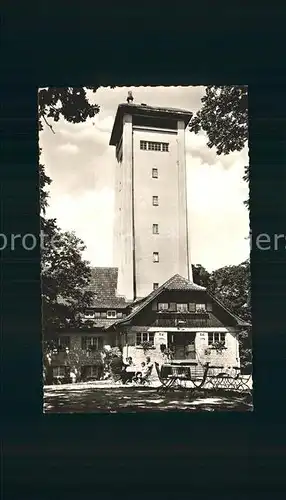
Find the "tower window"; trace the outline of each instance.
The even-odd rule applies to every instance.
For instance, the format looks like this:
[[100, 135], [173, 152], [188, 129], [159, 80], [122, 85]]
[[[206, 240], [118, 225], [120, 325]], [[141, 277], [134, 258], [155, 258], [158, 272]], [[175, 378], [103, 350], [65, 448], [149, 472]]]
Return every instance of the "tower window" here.
[[155, 151], [168, 152], [169, 150], [169, 143], [165, 143], [152, 141], [140, 141], [140, 149], [143, 150]]
[[159, 283], [153, 283], [153, 290], [157, 290], [159, 286]]
[[158, 196], [153, 196], [153, 206], [158, 206], [159, 205], [159, 201]]
[[156, 168], [152, 168], [152, 178], [158, 178], [158, 169]]
[[153, 252], [153, 262], [155, 263], [159, 262], [159, 253], [157, 252]]
[[161, 146], [162, 146], [160, 142], [148, 142], [148, 150], [157, 151], [161, 151]]
[[153, 224], [153, 234], [159, 234], [159, 228], [158, 224]]

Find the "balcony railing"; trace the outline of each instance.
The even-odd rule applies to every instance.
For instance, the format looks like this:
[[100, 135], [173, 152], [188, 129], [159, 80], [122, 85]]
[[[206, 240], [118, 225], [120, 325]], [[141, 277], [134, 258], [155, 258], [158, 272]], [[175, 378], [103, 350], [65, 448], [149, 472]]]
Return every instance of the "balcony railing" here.
[[190, 313], [192, 312], [181, 314], [183, 313], [172, 313], [163, 311], [162, 313], [158, 313], [154, 325], [160, 327], [202, 327], [207, 326], [209, 318], [209, 314], [205, 312], [195, 313]]

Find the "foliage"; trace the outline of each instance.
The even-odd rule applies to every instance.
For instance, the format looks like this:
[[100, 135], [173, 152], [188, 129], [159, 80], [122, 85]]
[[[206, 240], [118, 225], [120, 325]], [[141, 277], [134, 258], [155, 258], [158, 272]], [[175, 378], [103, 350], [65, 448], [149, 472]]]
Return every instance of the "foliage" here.
[[[41, 245], [42, 251], [42, 286], [43, 308], [43, 321], [44, 333], [51, 332], [66, 326], [81, 326], [80, 313], [91, 303], [92, 293], [86, 290], [90, 277], [90, 268], [88, 263], [82, 259], [82, 254], [85, 249], [84, 243], [72, 232], [62, 231], [58, 226], [55, 219], [47, 219], [46, 214], [49, 194], [45, 188], [53, 182], [45, 173], [44, 167], [40, 162], [39, 169], [39, 176], [41, 223], [41, 231], [44, 238]], [[38, 95], [39, 123], [39, 130], [43, 129], [44, 122], [53, 130], [48, 120], [58, 121], [61, 117], [72, 123], [84, 122], [88, 117], [92, 117], [99, 112], [99, 106], [90, 104], [87, 98], [87, 90], [96, 91], [96, 87], [64, 87], [60, 88], [50, 87], [39, 90]]]
[[[234, 314], [248, 322], [251, 323], [251, 310], [250, 299], [251, 287], [250, 264], [249, 260], [248, 260], [236, 266], [227, 266], [213, 272], [210, 276], [208, 288], [211, 293], [219, 300]], [[239, 337], [241, 364], [247, 371], [251, 365], [252, 360], [251, 331], [250, 327], [241, 331]]]
[[[206, 287], [211, 294], [215, 296], [226, 307], [234, 314], [248, 322], [251, 323], [250, 290], [251, 292], [250, 262], [248, 260], [238, 265], [227, 266], [209, 273], [200, 265], [193, 266], [193, 279], [196, 284]], [[244, 368], [248, 370], [251, 365], [252, 356], [251, 333], [251, 328], [246, 328], [240, 332], [239, 338], [241, 363]]]
[[[45, 216], [47, 207], [48, 207], [48, 202], [49, 194], [46, 190], [45, 188], [51, 184], [52, 180], [47, 176], [45, 172], [44, 165], [40, 163], [39, 166], [39, 179], [40, 199], [40, 209], [42, 216]], [[41, 148], [40, 150], [40, 155], [41, 153]]]
[[163, 352], [163, 354], [166, 358], [168, 360], [172, 360], [174, 355], [174, 351], [170, 348], [166, 348]]
[[92, 298], [92, 292], [87, 290], [90, 279], [90, 268], [88, 263], [82, 259], [82, 253], [85, 247], [82, 241], [72, 232], [65, 232], [60, 230], [54, 220], [48, 220], [44, 225], [45, 236], [48, 241], [42, 249], [41, 261], [42, 267], [42, 273], [43, 327], [45, 333], [52, 332], [61, 328], [68, 327], [79, 327], [81, 324], [80, 314], [91, 304]]
[[227, 266], [214, 271], [210, 276], [208, 286], [208, 290], [230, 310], [230, 311], [246, 321], [251, 321], [250, 298], [250, 264], [248, 260], [238, 265]]
[[200, 264], [196, 264], [198, 265], [192, 265], [193, 281], [195, 283], [201, 286], [207, 287], [210, 275], [210, 273]]
[[206, 86], [206, 93], [202, 98], [202, 108], [193, 117], [190, 123], [190, 130], [196, 134], [201, 130], [205, 131], [208, 137], [208, 142], [207, 144], [209, 148], [216, 147], [218, 155], [242, 150], [248, 138], [248, 105], [247, 86], [211, 86]]
[[[245, 166], [244, 168], [245, 172], [243, 178], [244, 181], [248, 183], [249, 183], [250, 177], [249, 166]], [[249, 200], [245, 200], [244, 202], [245, 206], [249, 209]]]
[[215, 350], [219, 353], [222, 353], [223, 350], [226, 349], [226, 348], [223, 342], [222, 341], [218, 341], [218, 342], [213, 343], [211, 347], [210, 348], [210, 349], [214, 349]]
[[72, 349], [60, 349], [56, 340], [52, 339], [43, 341], [43, 362], [46, 375], [46, 383], [51, 384], [53, 379], [51, 363], [54, 357], [62, 362], [63, 366], [69, 367], [72, 371], [76, 371], [80, 380], [81, 377], [81, 367], [85, 365], [103, 365], [102, 355], [99, 351], [85, 350], [87, 351], [82, 350], [80, 345], [74, 345]]
[[148, 341], [144, 341], [146, 342], [142, 342], [141, 345], [143, 348], [144, 352], [145, 352], [152, 348], [153, 346], [152, 342]]
[[61, 118], [63, 118], [69, 122], [74, 123], [78, 123], [86, 121], [87, 118], [92, 118], [98, 113], [100, 108], [97, 104], [90, 104], [87, 98], [87, 90], [90, 90], [95, 93], [98, 87], [47, 87], [39, 90], [38, 97], [39, 121], [39, 131], [43, 130], [43, 121], [53, 131], [51, 124], [49, 122], [49, 118], [56, 122]]
[[[248, 97], [247, 86], [215, 86], [211, 85], [206, 87], [206, 94], [201, 98], [202, 105], [201, 109], [194, 115], [190, 122], [190, 131], [197, 133], [202, 130], [207, 134], [208, 140], [207, 144], [209, 148], [215, 147], [218, 155], [225, 154], [235, 151], [241, 151], [245, 145], [248, 139]], [[247, 165], [244, 180], [249, 182], [249, 168]], [[249, 201], [247, 200], [243, 203], [249, 208]]]

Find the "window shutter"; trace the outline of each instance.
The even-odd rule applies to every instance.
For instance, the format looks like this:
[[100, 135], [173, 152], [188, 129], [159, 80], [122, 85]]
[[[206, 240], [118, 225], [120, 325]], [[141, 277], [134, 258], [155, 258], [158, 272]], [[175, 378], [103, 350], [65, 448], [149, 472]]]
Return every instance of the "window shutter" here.
[[195, 312], [196, 308], [196, 307], [195, 303], [189, 303], [189, 311], [191, 312]]
[[127, 342], [129, 346], [135, 346], [136, 344], [136, 334], [132, 333], [128, 333], [127, 336]]
[[81, 341], [82, 349], [85, 350], [86, 348], [86, 337], [82, 337]]
[[158, 302], [154, 301], [152, 303], [152, 309], [153, 311], [157, 311], [157, 303]]
[[212, 311], [212, 303], [207, 303], [207, 304], [206, 308], [208, 312]]
[[172, 312], [176, 311], [176, 303], [170, 303], [169, 306], [169, 311], [174, 311]]

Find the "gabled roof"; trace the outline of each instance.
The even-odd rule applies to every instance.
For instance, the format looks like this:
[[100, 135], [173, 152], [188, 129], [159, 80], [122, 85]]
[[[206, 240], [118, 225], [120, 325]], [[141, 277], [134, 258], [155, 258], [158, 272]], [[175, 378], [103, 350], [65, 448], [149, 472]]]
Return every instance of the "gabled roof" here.
[[137, 301], [136, 305], [131, 313], [123, 319], [115, 321], [109, 328], [118, 324], [122, 324], [128, 322], [132, 319], [142, 310], [157, 297], [160, 296], [163, 291], [190, 291], [207, 292], [210, 298], [215, 302], [229, 314], [236, 321], [239, 326], [249, 326], [249, 324], [234, 314], [224, 306], [224, 305], [208, 292], [206, 288], [196, 284], [184, 278], [178, 274], [176, 274], [168, 280], [162, 285], [157, 289], [150, 293], [146, 298], [141, 301]]
[[196, 284], [184, 278], [178, 274], [176, 274], [166, 282], [162, 285], [164, 290], [168, 290], [173, 291], [178, 290], [187, 291], [191, 290], [192, 291], [204, 291], [207, 289], [206, 288]]
[[118, 268], [114, 267], [95, 267], [91, 269], [91, 279], [90, 284], [87, 289], [95, 294], [92, 303], [90, 307], [97, 308], [101, 308], [120, 309], [125, 308], [128, 304], [124, 298], [117, 295]]
[[155, 290], [150, 293], [146, 298], [142, 299], [142, 301], [138, 301], [136, 306], [130, 314], [124, 318], [113, 323], [113, 325], [118, 324], [124, 323], [128, 321], [138, 314], [137, 313], [143, 309], [158, 296], [164, 291], [206, 291], [206, 288], [198, 285], [184, 278], [178, 274], [176, 274]]
[[225, 307], [221, 301], [220, 301], [209, 292], [208, 291], [208, 296], [215, 302], [223, 309], [234, 318], [237, 322], [239, 326], [245, 327], [249, 327], [250, 325], [250, 324], [233, 313], [227, 308]]

